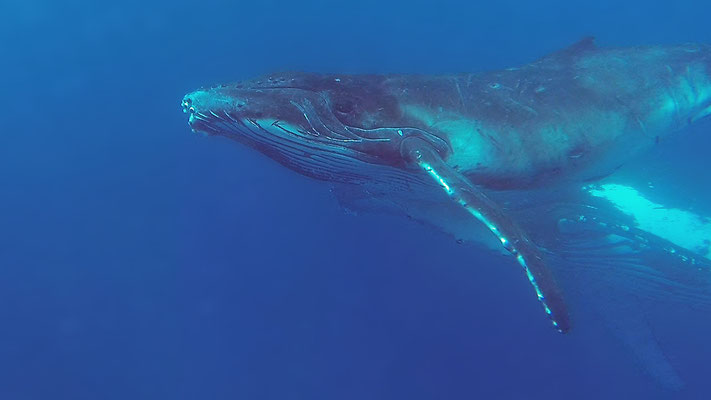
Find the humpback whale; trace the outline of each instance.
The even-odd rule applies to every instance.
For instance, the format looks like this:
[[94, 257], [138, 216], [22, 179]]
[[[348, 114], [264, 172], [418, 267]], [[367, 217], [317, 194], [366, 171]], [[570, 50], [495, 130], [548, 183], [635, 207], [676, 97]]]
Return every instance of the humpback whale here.
[[[604, 182], [624, 165], [687, 126], [711, 114], [711, 46], [696, 44], [601, 48], [590, 38], [522, 66], [496, 71], [447, 75], [367, 75], [284, 73], [199, 89], [185, 96], [181, 104], [193, 131], [225, 137], [251, 147], [296, 172], [334, 184], [345, 204], [356, 207], [367, 202], [405, 214], [461, 238], [478, 242], [508, 255], [520, 265], [544, 311], [559, 332], [568, 332], [572, 325], [565, 295], [557, 272], [566, 265], [591, 264], [642, 265], [662, 253], [677, 262], [699, 267], [709, 263], [709, 237], [697, 239], [711, 233], [709, 219], [691, 212], [659, 206], [634, 187]], [[670, 223], [680, 224], [675, 234], [664, 227]], [[697, 240], [687, 240], [694, 231]]]

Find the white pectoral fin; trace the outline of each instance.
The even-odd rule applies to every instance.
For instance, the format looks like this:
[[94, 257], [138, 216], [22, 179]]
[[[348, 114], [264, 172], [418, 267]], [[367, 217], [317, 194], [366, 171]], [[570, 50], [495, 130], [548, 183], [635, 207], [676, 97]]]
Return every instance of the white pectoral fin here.
[[502, 246], [510, 252], [524, 269], [529, 280], [536, 292], [538, 298], [557, 330], [563, 333], [569, 331], [570, 327], [568, 312], [561, 293], [545, 261], [543, 254], [516, 222], [507, 216], [499, 206], [473, 185], [463, 176], [448, 166], [428, 143], [418, 138], [408, 138], [403, 142], [402, 152], [407, 161], [417, 166], [427, 173], [447, 194], [451, 200], [467, 211], [472, 216], [485, 225], [499, 240]]
[[665, 206], [647, 197], [636, 188], [621, 184], [607, 183], [600, 185], [592, 185], [584, 187], [583, 190], [592, 196], [606, 201], [618, 210], [632, 219], [632, 223], [640, 230], [666, 240], [701, 257], [711, 260], [711, 219], [684, 209]]
[[[711, 237], [711, 220], [688, 209], [663, 206], [661, 196], [639, 186], [609, 182], [584, 186], [579, 202], [555, 204], [548, 209], [547, 216], [555, 226], [547, 228], [546, 235], [556, 239], [550, 248], [566, 268], [556, 269], [557, 276], [574, 296], [578, 310], [585, 304], [591, 306], [596, 315], [578, 313], [577, 325], [584, 329], [601, 321], [632, 351], [646, 372], [665, 388], [676, 390], [683, 386], [682, 381], [665, 355], [654, 334], [655, 328], [662, 324], [676, 323], [684, 312], [696, 313], [711, 308], [711, 262], [708, 242]], [[669, 320], [665, 314], [672, 304], [676, 314]], [[676, 205], [681, 199], [671, 199]]]
[[674, 300], [699, 306], [711, 306], [711, 219], [686, 209], [664, 206], [656, 199], [629, 185], [607, 183], [585, 186], [582, 191], [589, 196], [586, 201], [589, 207], [581, 207], [576, 211], [559, 214], [557, 224], [559, 238], [556, 252], [567, 260], [569, 264], [595, 269], [602, 275], [618, 276], [620, 281], [627, 283], [626, 290], [639, 292], [642, 296], [652, 298], [665, 298], [666, 302]]

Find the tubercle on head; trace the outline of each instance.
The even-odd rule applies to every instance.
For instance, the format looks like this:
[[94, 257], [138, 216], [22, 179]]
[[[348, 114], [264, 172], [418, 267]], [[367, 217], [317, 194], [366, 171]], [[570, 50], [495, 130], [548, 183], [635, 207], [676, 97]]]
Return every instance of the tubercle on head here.
[[231, 111], [238, 110], [246, 105], [246, 101], [226, 92], [225, 87], [216, 87], [218, 88], [200, 89], [188, 94], [182, 100], [183, 112], [193, 114], [197, 112], [209, 113], [211, 111]]

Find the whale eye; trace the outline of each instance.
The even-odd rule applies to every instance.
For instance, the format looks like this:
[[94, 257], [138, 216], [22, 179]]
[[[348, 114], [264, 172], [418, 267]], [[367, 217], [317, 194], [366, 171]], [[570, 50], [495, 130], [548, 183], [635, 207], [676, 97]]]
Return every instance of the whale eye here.
[[348, 114], [352, 112], [354, 108], [354, 104], [352, 101], [348, 100], [344, 100], [338, 102], [334, 104], [334, 110], [342, 114]]

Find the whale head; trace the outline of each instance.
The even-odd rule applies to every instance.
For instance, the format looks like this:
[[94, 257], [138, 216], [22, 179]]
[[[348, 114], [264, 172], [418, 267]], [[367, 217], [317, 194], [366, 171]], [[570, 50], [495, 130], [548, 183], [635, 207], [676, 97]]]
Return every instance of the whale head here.
[[345, 182], [369, 180], [365, 166], [401, 169], [408, 167], [401, 154], [401, 143], [406, 138], [415, 136], [426, 140], [444, 157], [449, 150], [447, 142], [436, 135], [408, 122], [402, 114], [396, 98], [384, 89], [385, 76], [344, 76], [308, 74], [286, 74], [197, 90], [185, 96], [182, 101], [183, 111], [189, 115], [189, 123], [193, 131], [211, 135], [225, 136], [255, 149], [295, 171], [317, 179]]

